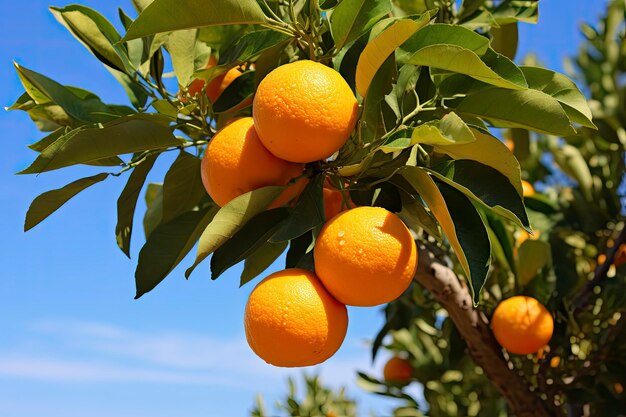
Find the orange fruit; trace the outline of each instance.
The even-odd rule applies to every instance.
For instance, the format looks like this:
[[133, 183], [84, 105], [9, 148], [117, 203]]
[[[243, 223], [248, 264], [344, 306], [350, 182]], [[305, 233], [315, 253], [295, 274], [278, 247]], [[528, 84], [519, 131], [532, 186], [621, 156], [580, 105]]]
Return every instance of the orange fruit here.
[[350, 87], [338, 72], [322, 64], [307, 60], [303, 60], [281, 66], [273, 70], [260, 82], [253, 101], [253, 115], [256, 127], [262, 142], [273, 154], [283, 159], [295, 162], [310, 162], [327, 158], [340, 149], [348, 139], [356, 124], [358, 107], [356, 99]]
[[538, 240], [541, 234], [539, 230], [535, 230], [532, 235], [526, 231], [522, 229], [520, 229], [517, 233], [517, 235], [515, 245], [517, 247], [521, 246], [521, 244], [527, 240]]
[[304, 166], [279, 159], [273, 155], [262, 145], [254, 128], [252, 118], [248, 117], [235, 120], [216, 133], [208, 144], [202, 159], [201, 171], [203, 184], [211, 197], [218, 205], [223, 206], [236, 197], [253, 190], [266, 186], [274, 185], [278, 186], [287, 184], [291, 179], [301, 174]]
[[523, 197], [527, 197], [531, 196], [535, 194], [535, 191], [533, 186], [530, 182], [523, 180], [520, 182], [522, 183]]
[[541, 303], [532, 297], [524, 296], [514, 296], [503, 301], [496, 307], [492, 319], [492, 327], [494, 335], [499, 344], [511, 353], [524, 355], [537, 352], [551, 340], [554, 325], [552, 315]]
[[392, 301], [403, 293], [411, 283], [417, 264], [417, 252], [415, 243], [410, 232], [401, 220], [394, 214], [382, 208], [374, 207], [358, 207], [343, 212], [334, 217], [325, 224], [317, 238], [314, 250], [315, 271], [330, 293], [342, 303], [355, 306], [373, 306]]
[[252, 292], [246, 305], [244, 321], [246, 338], [253, 351], [269, 364], [282, 367], [300, 367], [318, 364], [331, 357], [340, 347], [347, 331], [348, 319], [346, 307], [329, 294], [314, 273], [301, 269], [287, 269], [270, 275], [258, 284]]
[[385, 365], [383, 371], [384, 380], [389, 383], [396, 385], [405, 385], [409, 383], [413, 377], [413, 368], [409, 360], [398, 357], [392, 357]]
[[327, 180], [324, 185], [323, 192], [324, 210], [325, 218], [327, 221], [331, 219], [341, 212], [348, 209], [355, 207], [354, 203], [350, 199], [347, 191], [341, 192], [343, 191], [337, 189]]

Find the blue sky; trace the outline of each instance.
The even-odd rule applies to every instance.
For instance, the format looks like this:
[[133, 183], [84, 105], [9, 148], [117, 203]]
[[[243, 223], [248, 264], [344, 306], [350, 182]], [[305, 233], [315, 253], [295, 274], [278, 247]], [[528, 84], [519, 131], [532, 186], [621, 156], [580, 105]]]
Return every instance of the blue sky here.
[[[242, 322], [244, 305], [252, 285], [238, 289], [239, 268], [234, 268], [216, 281], [210, 281], [207, 263], [186, 282], [181, 268], [191, 264], [188, 258], [160, 287], [134, 302], [134, 263], [143, 238], [140, 227], [134, 237], [131, 262], [120, 252], [115, 243], [115, 202], [125, 182], [112, 177], [86, 191], [29, 233], [22, 232], [24, 215], [33, 197], [98, 171], [83, 166], [34, 176], [13, 176], [36, 156], [25, 147], [42, 136], [24, 113], [1, 112], [0, 124], [5, 152], [0, 152], [0, 273], [0, 415], [7, 417], [45, 417], [90, 415], [94, 417], [243, 416], [252, 405], [255, 393], [263, 393], [269, 403], [285, 391], [285, 377], [300, 372], [273, 368], [256, 358], [246, 346]], [[0, 18], [5, 35], [0, 40], [0, 105], [9, 105], [23, 92], [10, 60], [47, 75], [62, 83], [86, 88], [98, 94], [105, 102], [127, 103], [122, 89], [98, 61], [87, 52], [47, 11], [48, 1], [32, 0], [0, 0], [4, 14]], [[522, 25], [519, 57], [533, 50], [550, 69], [562, 70], [562, 58], [575, 52], [580, 37], [576, 26], [584, 19], [595, 19], [603, 8], [605, 1], [567, 0], [542, 0], [540, 25]], [[340, 352], [318, 369], [327, 383], [349, 385], [349, 393], [362, 401], [361, 414], [373, 409], [384, 415], [396, 402], [363, 394], [353, 383], [356, 368], [379, 374], [385, 356], [370, 366], [366, 342], [373, 337], [383, 321], [380, 308], [351, 308], [349, 333]], [[118, 5], [130, 12], [130, 1], [82, 1], [116, 22]], [[169, 160], [162, 157], [150, 180], [161, 181]], [[140, 201], [137, 214], [142, 215], [144, 206]]]

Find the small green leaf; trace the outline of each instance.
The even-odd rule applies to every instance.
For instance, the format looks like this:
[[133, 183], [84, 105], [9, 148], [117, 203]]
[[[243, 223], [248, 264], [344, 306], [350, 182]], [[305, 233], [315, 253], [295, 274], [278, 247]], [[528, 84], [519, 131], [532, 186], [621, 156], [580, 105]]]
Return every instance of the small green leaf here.
[[260, 212], [243, 225], [233, 236], [222, 244], [213, 254], [211, 258], [211, 270], [212, 274], [211, 279], [215, 280], [230, 267], [242, 261], [247, 258], [263, 245], [268, 242], [268, 239], [274, 234], [281, 223], [289, 216], [291, 209], [286, 207], [281, 207], [261, 212]]
[[156, 161], [158, 154], [148, 156], [145, 161], [140, 164], [133, 169], [124, 188], [117, 201], [117, 214], [116, 237], [117, 243], [121, 250], [130, 258], [130, 246], [133, 224], [134, 215], [138, 198], [147, 176]]
[[164, 32], [218, 25], [251, 24], [263, 24], [267, 20], [261, 8], [255, 0], [188, 0], [183, 4], [178, 0], [155, 0], [145, 8], [131, 26], [124, 37], [124, 41]]
[[336, 50], [340, 50], [345, 45], [365, 34], [375, 23], [390, 12], [392, 8], [390, 0], [342, 0], [332, 12], [330, 19], [330, 24]]
[[266, 270], [284, 251], [287, 247], [288, 241], [276, 243], [268, 242], [265, 243], [253, 253], [245, 259], [244, 266], [240, 279], [240, 287], [251, 281]]
[[510, 24], [491, 28], [491, 32], [492, 38], [491, 45], [494, 50], [512, 60], [514, 60], [517, 51], [518, 43], [518, 27], [517, 22]]
[[527, 239], [522, 243], [518, 249], [518, 279], [522, 285], [526, 285], [546, 266], [550, 264], [551, 260], [551, 248], [548, 243], [538, 240]]
[[567, 136], [575, 134], [575, 129], [570, 125], [570, 121], [566, 113], [556, 99], [549, 95], [533, 89], [521, 90], [515, 90], [500, 88], [488, 88], [473, 93], [464, 98], [456, 108], [457, 112], [488, 119], [495, 127], [517, 127], [532, 130], [543, 133]]
[[182, 260], [192, 248], [200, 236], [217, 212], [218, 208], [213, 206], [197, 211], [190, 211], [185, 213], [168, 223], [159, 224], [150, 235], [140, 252], [135, 276], [137, 292], [135, 298], [136, 299], [155, 288]]
[[284, 189], [284, 187], [271, 186], [261, 188], [242, 195], [232, 200], [219, 210], [214, 219], [207, 227], [200, 238], [196, 259], [193, 265], [185, 271], [185, 276], [188, 278], [196, 267], [200, 263], [229, 239], [250, 219], [267, 208], [278, 196]]
[[202, 183], [201, 174], [201, 159], [182, 150], [166, 174], [163, 183], [163, 205], [162, 222], [166, 223], [177, 217], [181, 214], [194, 208], [198, 203], [202, 197], [206, 195], [206, 191]]
[[180, 145], [179, 140], [175, 138], [170, 129], [162, 123], [163, 119], [155, 115], [143, 114], [121, 117], [112, 122], [105, 124], [100, 128], [83, 129], [74, 134], [71, 132], [63, 136], [44, 149], [32, 164], [19, 174], [40, 173], [78, 164], [84, 164], [119, 155]]
[[24, 231], [28, 231], [57, 210], [78, 193], [91, 186], [102, 181], [107, 178], [109, 174], [103, 173], [75, 181], [59, 189], [49, 191], [42, 194], [33, 200], [28, 210], [24, 226]]
[[318, 175], [309, 182], [299, 198], [293, 212], [289, 218], [271, 237], [270, 241], [274, 243], [284, 241], [288, 241], [296, 238], [311, 230], [325, 221], [324, 214], [323, 191], [324, 175]]
[[457, 115], [451, 111], [439, 120], [423, 124], [416, 127], [413, 131], [411, 138], [411, 145], [419, 143], [429, 145], [441, 145], [464, 144], [470, 143], [476, 140], [472, 132], [465, 122]]

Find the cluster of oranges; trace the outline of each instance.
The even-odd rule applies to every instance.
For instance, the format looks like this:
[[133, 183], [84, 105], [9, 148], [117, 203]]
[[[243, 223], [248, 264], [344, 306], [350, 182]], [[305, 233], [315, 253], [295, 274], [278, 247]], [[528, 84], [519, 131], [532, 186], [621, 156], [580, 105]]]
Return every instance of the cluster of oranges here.
[[[288, 269], [272, 274], [259, 283], [250, 296], [245, 313], [245, 328], [248, 341], [255, 353], [271, 365], [293, 367], [317, 364], [332, 356], [340, 346], [346, 334], [348, 321], [346, 305], [371, 306], [382, 304], [397, 298], [410, 284], [417, 265], [417, 250], [411, 233], [398, 217], [382, 208], [368, 207], [353, 208], [349, 198], [326, 182], [323, 192], [326, 222], [317, 237], [314, 252], [315, 272], [301, 269]], [[303, 173], [306, 164], [328, 158], [340, 149], [348, 139], [356, 123], [358, 107], [356, 99], [349, 86], [337, 72], [321, 64], [310, 61], [299, 61], [279, 67], [268, 74], [258, 86], [253, 103], [253, 116], [235, 120], [216, 133], [207, 147], [202, 160], [202, 180], [209, 194], [216, 203], [223, 206], [239, 195], [266, 186], [291, 184], [272, 206], [288, 204], [298, 197], [307, 181]]]
[[[316, 238], [314, 249], [314, 272], [302, 269], [286, 269], [270, 275], [260, 282], [252, 292], [245, 309], [245, 331], [248, 342], [255, 353], [267, 362], [276, 366], [293, 367], [308, 366], [323, 362], [335, 353], [342, 343], [347, 330], [348, 318], [346, 306], [374, 306], [389, 302], [401, 295], [410, 285], [417, 266], [418, 254], [411, 232], [395, 214], [379, 207], [354, 207], [349, 198], [327, 181], [323, 192], [326, 222]], [[304, 172], [305, 164], [329, 158], [345, 144], [356, 124], [358, 107], [354, 94], [340, 74], [324, 65], [310, 61], [299, 61], [275, 68], [261, 81], [254, 96], [252, 116], [236, 119], [219, 130], [209, 142], [202, 160], [202, 181], [211, 198], [221, 207], [242, 194], [267, 186], [288, 186], [269, 208], [290, 204], [297, 199], [308, 181]], [[509, 326], [507, 319], [523, 320], [537, 312], [535, 305], [515, 305], [515, 314], [502, 315], [496, 310], [499, 320], [494, 320], [495, 335], [507, 349], [506, 341], [516, 337], [522, 342], [528, 341], [524, 334], [531, 326]], [[204, 88], [212, 103], [240, 73], [236, 68], [206, 85], [199, 81], [192, 83], [187, 92], [195, 94]], [[406, 360], [397, 359], [388, 366], [389, 380], [405, 380], [410, 377], [410, 366]]]

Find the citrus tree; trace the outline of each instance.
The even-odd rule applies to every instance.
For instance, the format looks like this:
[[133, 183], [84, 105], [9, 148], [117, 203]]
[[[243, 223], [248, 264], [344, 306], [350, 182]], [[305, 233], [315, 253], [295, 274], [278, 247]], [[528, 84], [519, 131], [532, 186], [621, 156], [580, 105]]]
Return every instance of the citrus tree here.
[[[285, 252], [286, 269], [266, 277], [255, 287], [246, 306], [245, 329], [250, 348], [265, 361], [275, 366], [309, 366], [332, 357], [344, 339], [348, 321], [346, 306], [386, 306], [387, 322], [374, 342], [375, 353], [389, 332], [401, 361], [388, 369], [392, 388], [362, 374], [362, 382], [377, 392], [411, 400], [399, 387], [407, 380], [406, 363], [414, 365], [414, 376], [425, 382], [433, 415], [458, 415], [450, 401], [475, 413], [483, 397], [488, 410], [504, 410], [504, 403], [517, 416], [551, 416], [590, 405], [583, 395], [589, 379], [623, 370], [623, 357], [613, 348], [621, 323], [623, 274], [616, 274], [616, 256], [624, 240], [621, 206], [616, 191], [623, 172], [624, 131], [619, 70], [624, 63], [616, 38], [623, 36], [618, 2], [603, 28], [588, 31], [596, 50], [580, 55], [594, 98], [595, 121], [584, 95], [567, 76], [536, 66], [514, 64], [518, 23], [538, 20], [538, 1], [358, 0], [186, 0], [134, 0], [137, 19], [119, 10], [121, 32], [96, 11], [80, 5], [50, 8], [53, 14], [103, 64], [127, 91], [130, 105], [106, 104], [90, 91], [60, 84], [20, 64], [15, 67], [26, 91], [9, 109], [26, 111], [46, 136], [29, 147], [39, 155], [21, 174], [37, 174], [80, 164], [99, 167], [102, 172], [37, 196], [26, 213], [25, 230], [31, 229], [83, 190], [112, 177], [125, 177], [126, 184], [117, 202], [117, 244], [129, 256], [135, 209], [143, 188], [148, 207], [142, 220], [146, 241], [139, 254], [135, 276], [138, 298], [155, 288], [197, 245], [196, 256], [184, 276], [209, 263], [212, 280], [237, 263], [244, 262], [240, 285], [251, 282]], [[148, 173], [163, 152], [178, 152], [161, 184], [145, 184]], [[573, 373], [558, 382], [540, 369], [558, 357]], [[495, 137], [492, 128], [505, 128], [512, 141], [509, 147]], [[532, 186], [523, 187], [522, 179], [545, 184], [546, 193], [533, 193]], [[611, 285], [619, 289], [611, 297], [598, 295]], [[595, 267], [597, 251], [606, 257]], [[567, 184], [556, 171], [574, 179]]]

